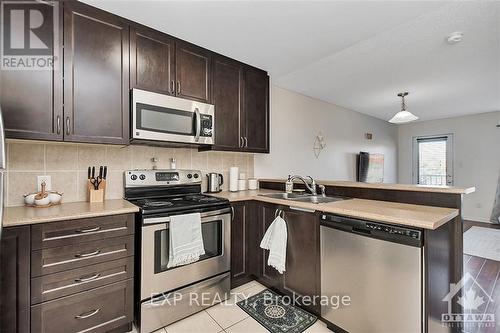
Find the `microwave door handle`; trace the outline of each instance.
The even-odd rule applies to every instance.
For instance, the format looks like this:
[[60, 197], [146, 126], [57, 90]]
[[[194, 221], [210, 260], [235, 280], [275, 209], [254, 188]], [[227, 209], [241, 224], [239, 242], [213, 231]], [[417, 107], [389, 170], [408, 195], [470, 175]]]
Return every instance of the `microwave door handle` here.
[[200, 113], [198, 108], [195, 108], [196, 126], [195, 131], [195, 141], [198, 142], [200, 137], [201, 126], [201, 122]]

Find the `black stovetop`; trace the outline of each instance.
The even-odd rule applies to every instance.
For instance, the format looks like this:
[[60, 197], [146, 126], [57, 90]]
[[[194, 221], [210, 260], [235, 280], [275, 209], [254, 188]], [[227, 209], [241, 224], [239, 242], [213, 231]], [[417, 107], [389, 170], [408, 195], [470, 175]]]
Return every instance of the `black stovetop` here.
[[138, 206], [141, 210], [142, 214], [147, 214], [170, 213], [180, 211], [194, 210], [192, 211], [204, 210], [208, 208], [218, 208], [221, 206], [228, 206], [230, 202], [226, 199], [216, 197], [202, 194], [186, 194], [188, 195], [148, 198], [144, 198], [132, 200], [129, 199], [130, 202]]

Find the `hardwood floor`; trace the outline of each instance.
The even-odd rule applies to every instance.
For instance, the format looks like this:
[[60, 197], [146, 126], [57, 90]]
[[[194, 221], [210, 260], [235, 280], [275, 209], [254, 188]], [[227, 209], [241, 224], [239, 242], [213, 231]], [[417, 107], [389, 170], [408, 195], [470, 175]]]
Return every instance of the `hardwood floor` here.
[[[484, 313], [493, 314], [495, 315], [496, 327], [476, 327], [464, 328], [463, 332], [470, 333], [494, 333], [500, 331], [500, 266], [500, 262], [488, 259], [468, 255], [464, 253], [463, 257], [464, 263], [464, 274], [468, 272], [473, 276], [481, 287], [490, 295], [494, 302], [486, 300], [488, 304], [486, 305]], [[482, 222], [464, 221], [464, 232], [474, 226], [496, 229], [500, 229], [500, 225], [496, 225]]]

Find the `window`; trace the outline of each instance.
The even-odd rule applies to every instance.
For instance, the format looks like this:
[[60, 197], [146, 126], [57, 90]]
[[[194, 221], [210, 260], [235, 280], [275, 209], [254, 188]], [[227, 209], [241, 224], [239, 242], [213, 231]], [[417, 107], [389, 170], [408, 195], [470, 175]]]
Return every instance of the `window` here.
[[413, 139], [413, 181], [415, 184], [436, 186], [453, 185], [453, 181], [452, 134], [448, 135], [415, 137]]

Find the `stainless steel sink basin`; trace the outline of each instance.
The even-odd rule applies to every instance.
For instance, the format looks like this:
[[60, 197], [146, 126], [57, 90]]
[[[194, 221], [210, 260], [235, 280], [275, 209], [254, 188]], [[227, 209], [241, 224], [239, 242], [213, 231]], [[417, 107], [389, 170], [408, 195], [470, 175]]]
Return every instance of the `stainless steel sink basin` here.
[[291, 199], [292, 201], [305, 202], [315, 203], [315, 204], [332, 202], [345, 200], [349, 198], [342, 197], [314, 196], [308, 196], [306, 197]]
[[350, 198], [342, 197], [316, 196], [309, 194], [287, 193], [272, 193], [270, 194], [259, 194], [262, 196], [272, 198], [281, 199], [300, 202], [306, 202], [319, 204], [320, 203], [325, 203], [339, 201], [348, 199]]
[[292, 200], [298, 198], [303, 198], [311, 196], [311, 195], [304, 193], [288, 193], [284, 192], [286, 193], [276, 193], [264, 194], [260, 194], [260, 196], [279, 199]]

